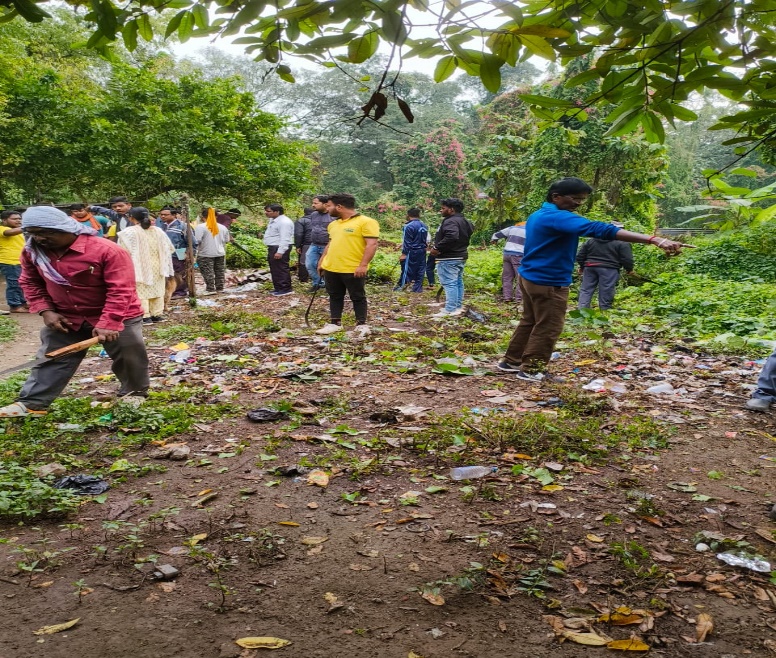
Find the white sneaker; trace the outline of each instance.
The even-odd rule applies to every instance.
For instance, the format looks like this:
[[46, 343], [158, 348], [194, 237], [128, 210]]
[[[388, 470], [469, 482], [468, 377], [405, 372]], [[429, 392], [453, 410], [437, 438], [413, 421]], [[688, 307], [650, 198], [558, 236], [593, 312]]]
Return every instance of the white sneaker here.
[[432, 319], [434, 319], [439, 320], [445, 318], [450, 317], [454, 314], [453, 313], [443, 310], [439, 312], [428, 316]]
[[320, 329], [315, 331], [316, 334], [321, 335], [328, 335], [343, 331], [342, 326], [331, 323], [327, 323], [325, 326]]
[[371, 331], [371, 326], [364, 324], [362, 325], [358, 325], [354, 328], [353, 333], [355, 334], [359, 334], [362, 336], [370, 335]]
[[461, 307], [449, 313], [449, 315], [454, 316], [459, 316], [464, 314], [465, 310]]
[[205, 291], [203, 292], [199, 295], [203, 297], [206, 296], [212, 296], [217, 294], [217, 292], [215, 291]]

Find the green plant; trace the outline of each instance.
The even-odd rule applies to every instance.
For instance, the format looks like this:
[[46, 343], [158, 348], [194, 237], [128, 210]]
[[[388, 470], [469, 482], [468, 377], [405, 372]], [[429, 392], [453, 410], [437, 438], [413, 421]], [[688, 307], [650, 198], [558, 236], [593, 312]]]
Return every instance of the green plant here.
[[39, 479], [33, 469], [22, 466], [14, 462], [0, 462], [0, 517], [29, 519], [39, 516], [59, 516], [69, 514], [78, 508], [82, 499], [71, 491], [64, 489], [56, 489], [50, 484]]
[[72, 583], [76, 590], [74, 593], [77, 597], [79, 606], [82, 602], [82, 598], [84, 594], [91, 592], [91, 590], [83, 578]]

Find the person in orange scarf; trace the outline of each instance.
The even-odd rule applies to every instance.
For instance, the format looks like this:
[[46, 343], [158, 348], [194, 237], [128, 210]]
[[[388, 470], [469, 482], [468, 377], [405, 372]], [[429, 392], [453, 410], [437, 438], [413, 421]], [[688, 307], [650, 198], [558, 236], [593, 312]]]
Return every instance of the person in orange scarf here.
[[89, 210], [88, 206], [84, 204], [72, 204], [69, 208], [71, 217], [81, 224], [88, 226], [94, 229], [101, 237], [105, 235], [109, 229], [110, 223], [108, 219], [102, 216], [98, 219], [93, 216]]
[[202, 296], [213, 295], [224, 290], [225, 283], [225, 246], [231, 239], [229, 229], [216, 221], [215, 208], [209, 208], [202, 213], [206, 221], [197, 225], [194, 230], [194, 238], [198, 245], [197, 265], [206, 285], [206, 290]]

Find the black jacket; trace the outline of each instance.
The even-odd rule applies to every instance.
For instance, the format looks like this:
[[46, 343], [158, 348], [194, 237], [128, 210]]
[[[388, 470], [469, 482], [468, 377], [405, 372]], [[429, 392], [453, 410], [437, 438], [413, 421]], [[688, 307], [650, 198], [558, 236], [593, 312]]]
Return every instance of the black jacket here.
[[433, 246], [441, 253], [436, 257], [436, 261], [452, 259], [467, 259], [470, 239], [474, 231], [474, 225], [460, 214], [456, 213], [443, 219], [433, 241]]
[[311, 231], [311, 244], [316, 245], [323, 246], [327, 245], [329, 241], [329, 237], [327, 228], [332, 219], [328, 213], [321, 213], [315, 210], [310, 217]]
[[631, 244], [618, 240], [603, 240], [592, 238], [583, 243], [578, 250], [576, 259], [580, 267], [601, 267], [618, 269], [622, 267], [628, 272], [633, 271], [634, 263]]
[[294, 225], [294, 244], [297, 249], [299, 249], [304, 246], [312, 244], [312, 230], [311, 219], [309, 215], [305, 215], [296, 221]]

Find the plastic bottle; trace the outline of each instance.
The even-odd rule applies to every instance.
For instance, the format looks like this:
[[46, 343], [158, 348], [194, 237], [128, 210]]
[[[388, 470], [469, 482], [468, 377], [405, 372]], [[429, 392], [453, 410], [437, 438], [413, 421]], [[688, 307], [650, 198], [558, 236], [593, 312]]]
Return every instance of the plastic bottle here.
[[456, 481], [460, 480], [475, 479], [481, 478], [494, 473], [498, 470], [497, 467], [477, 466], [466, 466], [451, 469], [450, 474], [451, 479]]

